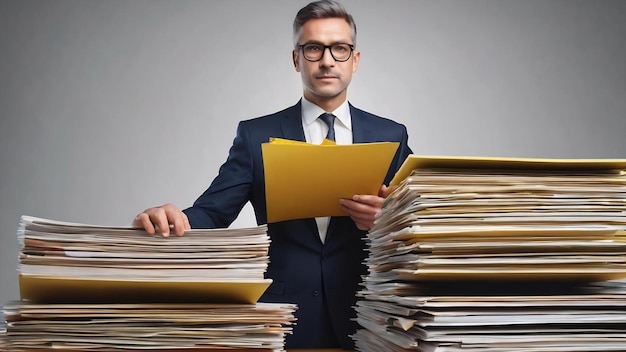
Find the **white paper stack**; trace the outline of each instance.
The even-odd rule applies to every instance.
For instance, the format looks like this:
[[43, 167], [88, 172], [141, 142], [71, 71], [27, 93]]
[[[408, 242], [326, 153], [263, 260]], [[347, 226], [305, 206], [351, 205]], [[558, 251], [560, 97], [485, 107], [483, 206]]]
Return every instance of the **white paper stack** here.
[[567, 160], [427, 157], [411, 156], [396, 176], [394, 188], [367, 239], [369, 243], [368, 273], [357, 306], [357, 318], [363, 328], [354, 335], [358, 350], [365, 351], [622, 351], [626, 345], [626, 286], [622, 280], [626, 277], [626, 189], [625, 160]]
[[22, 216], [18, 232], [20, 246], [19, 265], [21, 298], [33, 301], [49, 302], [110, 302], [113, 296], [118, 302], [202, 302], [255, 303], [271, 282], [263, 276], [267, 268], [269, 243], [266, 226], [237, 229], [193, 229], [180, 236], [149, 235], [143, 230], [130, 227], [113, 227], [61, 222], [27, 216]]
[[6, 321], [3, 320], [1, 325], [0, 326], [0, 351], [6, 351], [8, 350], [7, 346], [6, 325]]
[[21, 300], [7, 304], [4, 308], [6, 349], [10, 351], [166, 351], [191, 350], [280, 351], [295, 319], [293, 312], [298, 308], [291, 304], [256, 303], [272, 280], [263, 278], [268, 262], [269, 239], [266, 226], [236, 229], [189, 230], [182, 236], [152, 236], [140, 229], [121, 226], [104, 226], [62, 222], [27, 216], [22, 216], [18, 232], [20, 246], [18, 267]]
[[9, 326], [8, 351], [54, 350], [59, 351], [133, 351], [192, 350], [209, 351], [213, 350], [282, 351], [284, 344], [282, 336], [287, 332], [283, 325], [293, 319], [294, 305], [282, 304], [258, 303], [254, 305], [232, 304], [48, 304], [32, 304], [22, 301], [6, 305], [4, 314]]

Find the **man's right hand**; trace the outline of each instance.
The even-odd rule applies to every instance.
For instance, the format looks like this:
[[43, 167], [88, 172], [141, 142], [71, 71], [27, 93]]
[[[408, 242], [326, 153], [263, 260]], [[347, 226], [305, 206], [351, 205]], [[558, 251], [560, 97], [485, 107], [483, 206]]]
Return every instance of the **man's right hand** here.
[[179, 208], [172, 204], [165, 204], [165, 205], [149, 208], [136, 216], [133, 221], [132, 226], [142, 228], [147, 232], [151, 234], [161, 234], [165, 237], [169, 237], [171, 229], [177, 236], [182, 236], [186, 230], [191, 229], [187, 216]]

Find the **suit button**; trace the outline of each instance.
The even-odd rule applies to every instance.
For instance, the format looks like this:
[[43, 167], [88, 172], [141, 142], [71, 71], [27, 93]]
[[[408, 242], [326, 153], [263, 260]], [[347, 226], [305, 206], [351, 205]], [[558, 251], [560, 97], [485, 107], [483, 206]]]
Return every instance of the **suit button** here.
[[313, 293], [314, 296], [319, 296], [319, 291], [318, 290], [314, 290]]

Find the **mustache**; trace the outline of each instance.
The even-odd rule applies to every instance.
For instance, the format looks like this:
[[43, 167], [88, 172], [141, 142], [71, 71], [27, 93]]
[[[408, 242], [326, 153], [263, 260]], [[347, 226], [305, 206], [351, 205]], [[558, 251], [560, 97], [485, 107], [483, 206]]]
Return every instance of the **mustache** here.
[[319, 70], [315, 75], [315, 77], [327, 77], [331, 76], [332, 77], [341, 78], [342, 76], [340, 72], [336, 72], [331, 70]]

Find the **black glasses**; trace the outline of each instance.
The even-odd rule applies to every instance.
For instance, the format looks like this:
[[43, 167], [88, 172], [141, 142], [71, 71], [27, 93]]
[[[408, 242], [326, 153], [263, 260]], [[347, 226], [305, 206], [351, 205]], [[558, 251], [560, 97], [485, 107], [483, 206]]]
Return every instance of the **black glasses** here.
[[325, 45], [314, 43], [309, 43], [305, 44], [298, 45], [300, 51], [301, 49], [305, 59], [312, 62], [320, 61], [322, 59], [326, 49], [329, 49], [331, 55], [334, 60], [340, 62], [344, 62], [348, 60], [351, 56], [354, 49], [354, 45], [345, 43], [338, 43], [330, 45]]

